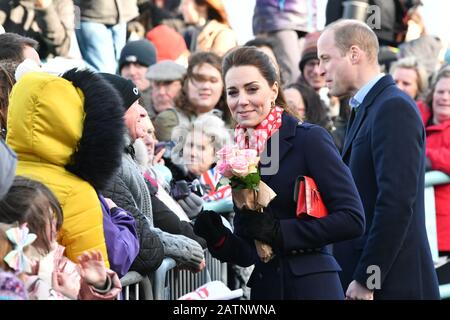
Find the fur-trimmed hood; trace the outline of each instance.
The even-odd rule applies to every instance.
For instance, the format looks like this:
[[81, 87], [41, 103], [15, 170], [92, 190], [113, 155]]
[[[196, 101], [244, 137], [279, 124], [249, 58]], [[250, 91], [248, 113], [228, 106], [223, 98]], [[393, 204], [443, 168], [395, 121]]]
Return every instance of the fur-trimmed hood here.
[[90, 71], [73, 69], [68, 71], [61, 77], [55, 76], [40, 72], [32, 72], [23, 76], [16, 84], [11, 94], [8, 127], [7, 143], [17, 152], [20, 161], [28, 161], [46, 163], [64, 167], [69, 171], [88, 182], [96, 189], [103, 189], [115, 171], [120, 166], [122, 153], [124, 145], [123, 137], [125, 129], [121, 99], [111, 85], [104, 80], [98, 75]]

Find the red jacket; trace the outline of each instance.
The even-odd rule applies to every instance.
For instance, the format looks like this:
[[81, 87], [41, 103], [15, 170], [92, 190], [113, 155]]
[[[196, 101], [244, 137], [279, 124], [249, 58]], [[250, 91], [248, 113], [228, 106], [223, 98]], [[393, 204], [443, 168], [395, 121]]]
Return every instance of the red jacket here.
[[[430, 125], [426, 127], [426, 134], [427, 138], [426, 143], [426, 156], [430, 159], [431, 163], [432, 169], [441, 171], [447, 174], [450, 174], [450, 120], [447, 121], [438, 125]], [[443, 184], [445, 185], [436, 186], [435, 189], [436, 212], [437, 222], [438, 244], [439, 251], [450, 251], [450, 184]]]

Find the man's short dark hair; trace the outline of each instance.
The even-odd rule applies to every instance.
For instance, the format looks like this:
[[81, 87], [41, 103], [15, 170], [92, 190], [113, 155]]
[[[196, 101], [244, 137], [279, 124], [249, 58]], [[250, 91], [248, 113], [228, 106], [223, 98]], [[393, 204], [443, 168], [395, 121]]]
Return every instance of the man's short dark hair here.
[[17, 34], [13, 33], [5, 33], [0, 35], [0, 60], [6, 59], [10, 59], [15, 61], [19, 63], [24, 60], [23, 51], [24, 47], [27, 46], [37, 49], [38, 47], [38, 42], [34, 39]]

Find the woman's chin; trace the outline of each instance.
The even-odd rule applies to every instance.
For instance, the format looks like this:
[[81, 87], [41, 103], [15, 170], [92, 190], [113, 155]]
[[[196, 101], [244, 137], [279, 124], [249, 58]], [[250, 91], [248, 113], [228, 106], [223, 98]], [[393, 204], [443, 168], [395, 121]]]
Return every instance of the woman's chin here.
[[258, 125], [259, 124], [257, 120], [255, 119], [238, 119], [238, 121], [237, 121], [241, 127], [248, 128], [252, 128]]

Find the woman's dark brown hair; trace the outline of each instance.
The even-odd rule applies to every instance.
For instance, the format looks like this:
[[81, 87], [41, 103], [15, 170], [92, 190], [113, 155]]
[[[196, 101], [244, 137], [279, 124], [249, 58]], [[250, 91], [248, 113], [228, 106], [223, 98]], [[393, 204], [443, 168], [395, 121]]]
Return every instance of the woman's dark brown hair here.
[[251, 66], [256, 67], [271, 87], [276, 81], [279, 86], [278, 91], [278, 95], [275, 101], [275, 104], [291, 115], [298, 119], [301, 119], [296, 110], [295, 110], [287, 105], [281, 85], [280, 74], [276, 67], [269, 56], [253, 46], [243, 46], [231, 50], [223, 59], [222, 68], [222, 75], [224, 80], [229, 68], [243, 66]]
[[284, 88], [285, 90], [293, 88], [299, 92], [303, 100], [305, 108], [305, 115], [304, 120], [310, 123], [315, 124], [321, 126], [329, 131], [332, 129], [332, 123], [328, 117], [326, 108], [322, 102], [320, 97], [313, 88], [305, 84], [296, 82], [289, 85]]
[[[199, 52], [190, 56], [188, 63], [188, 66], [185, 78], [183, 82], [183, 87], [180, 93], [175, 100], [175, 104], [181, 111], [189, 116], [196, 115], [194, 107], [190, 102], [188, 96], [188, 82], [194, 80], [203, 80], [201, 79], [196, 79], [196, 78], [193, 72], [194, 68], [203, 64], [209, 64], [219, 71], [222, 76], [222, 59], [217, 55], [211, 52]], [[223, 90], [221, 96], [218, 102], [214, 108], [222, 111], [223, 115], [222, 117], [225, 122], [229, 124], [231, 120], [231, 115], [229, 110], [226, 104], [224, 96], [224, 92]]]
[[52, 223], [52, 218], [56, 218], [56, 229], [59, 230], [62, 225], [63, 219], [62, 209], [58, 201], [52, 192], [43, 184], [37, 181], [20, 176], [16, 176], [13, 184], [4, 198], [0, 203], [0, 222], [10, 224], [18, 222], [20, 224], [27, 223], [29, 230], [37, 235], [37, 239], [35, 243], [36, 248], [46, 254], [51, 250], [51, 244], [46, 233], [46, 227]]
[[7, 110], [9, 103], [9, 95], [15, 82], [14, 72], [17, 67], [18, 63], [13, 60], [9, 59], [0, 60], [0, 134], [5, 140], [6, 136], [6, 130]]

